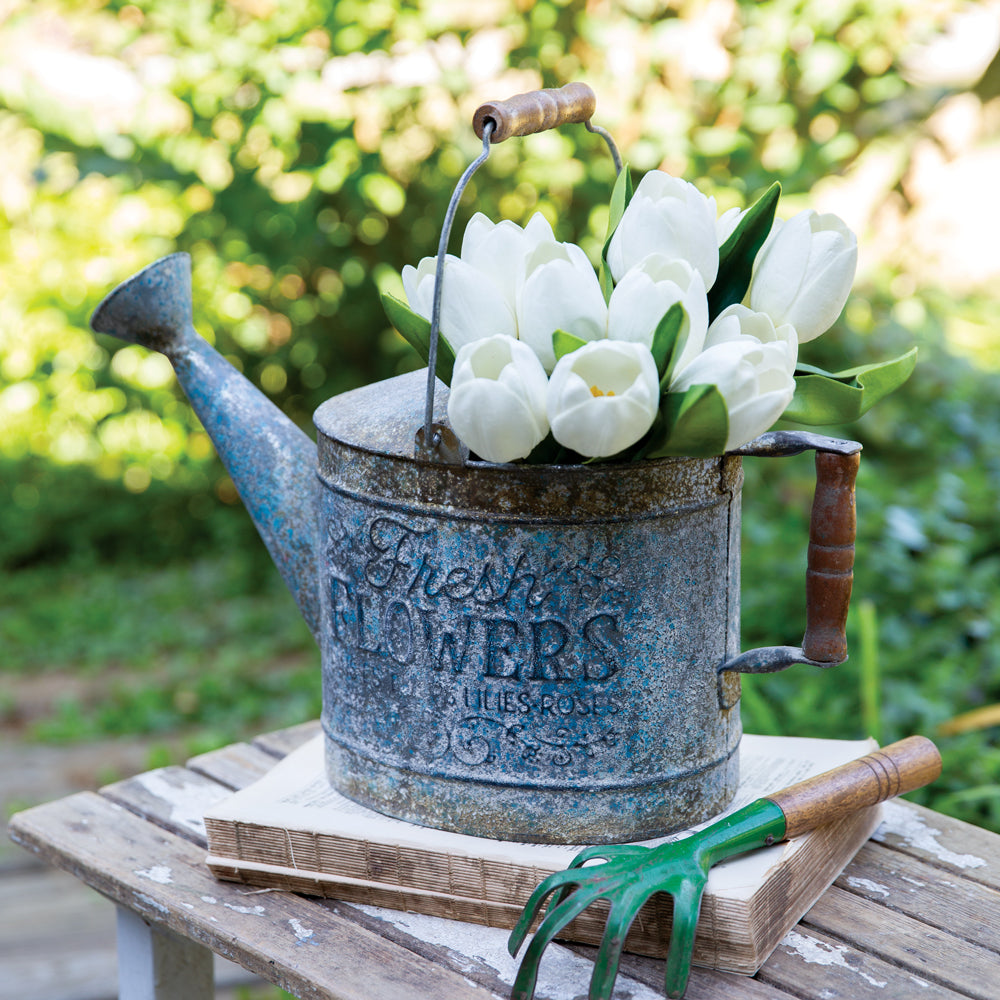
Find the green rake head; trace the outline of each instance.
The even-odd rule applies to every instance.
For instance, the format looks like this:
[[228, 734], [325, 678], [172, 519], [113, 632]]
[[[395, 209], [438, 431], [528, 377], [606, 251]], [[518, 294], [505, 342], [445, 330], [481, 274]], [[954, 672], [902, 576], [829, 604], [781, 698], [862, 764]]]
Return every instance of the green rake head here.
[[507, 944], [512, 955], [518, 952], [534, 919], [549, 899], [545, 914], [523, 958], [513, 987], [512, 1000], [530, 1000], [534, 993], [540, 959], [547, 945], [593, 902], [605, 898], [611, 905], [590, 985], [589, 1000], [609, 1000], [628, 931], [642, 906], [656, 893], [667, 893], [673, 898], [673, 914], [665, 977], [665, 992], [668, 997], [682, 997], [688, 979], [701, 901], [710, 868], [721, 859], [783, 839], [786, 819], [780, 808], [764, 798], [693, 836], [653, 848], [636, 845], [589, 848], [578, 855], [567, 870], [548, 876], [532, 894]]
[[651, 848], [635, 844], [584, 849], [567, 869], [547, 877], [531, 895], [507, 945], [512, 955], [517, 955], [535, 918], [545, 908], [544, 915], [523, 957], [512, 991], [512, 1000], [532, 1000], [541, 958], [546, 946], [594, 901], [607, 900], [610, 909], [590, 985], [589, 1000], [609, 1000], [628, 932], [641, 907], [656, 893], [667, 893], [673, 898], [673, 914], [665, 976], [665, 994], [671, 998], [681, 998], [687, 986], [701, 901], [710, 868], [718, 861], [798, 835], [851, 812], [925, 785], [939, 775], [942, 762], [934, 744], [922, 737], [912, 737], [756, 801], [687, 838]]

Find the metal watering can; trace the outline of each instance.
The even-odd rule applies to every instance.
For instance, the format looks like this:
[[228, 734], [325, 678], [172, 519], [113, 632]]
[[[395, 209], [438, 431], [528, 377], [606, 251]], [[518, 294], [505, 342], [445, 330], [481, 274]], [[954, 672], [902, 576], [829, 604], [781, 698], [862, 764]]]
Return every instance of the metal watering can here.
[[[417, 824], [497, 839], [557, 843], [604, 844], [647, 839], [704, 820], [725, 808], [738, 786], [740, 672], [774, 672], [795, 663], [830, 666], [846, 659], [845, 625], [854, 563], [854, 481], [860, 445], [808, 433], [770, 433], [722, 457], [571, 466], [503, 465], [470, 461], [445, 424], [446, 392], [425, 393], [425, 373], [404, 375], [331, 398], [315, 412], [316, 445], [193, 329], [189, 257], [179, 252], [155, 262], [109, 293], [92, 318], [93, 329], [165, 353], [215, 446], [322, 651], [323, 724], [329, 780], [341, 793], [376, 810]], [[739, 654], [741, 457], [793, 455], [815, 449], [817, 476], [807, 570], [807, 627], [802, 647], [768, 647]], [[576, 91], [545, 91], [487, 107], [485, 143], [569, 121], [589, 121], [594, 101]]]

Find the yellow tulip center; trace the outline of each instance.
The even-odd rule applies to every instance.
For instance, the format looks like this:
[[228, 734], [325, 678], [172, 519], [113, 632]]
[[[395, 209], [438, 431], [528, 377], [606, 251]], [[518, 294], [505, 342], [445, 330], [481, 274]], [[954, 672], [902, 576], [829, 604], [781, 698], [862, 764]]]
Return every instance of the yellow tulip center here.
[[615, 394], [613, 390], [609, 390], [605, 392], [600, 389], [595, 385], [593, 385], [589, 388], [593, 397], [614, 396]]

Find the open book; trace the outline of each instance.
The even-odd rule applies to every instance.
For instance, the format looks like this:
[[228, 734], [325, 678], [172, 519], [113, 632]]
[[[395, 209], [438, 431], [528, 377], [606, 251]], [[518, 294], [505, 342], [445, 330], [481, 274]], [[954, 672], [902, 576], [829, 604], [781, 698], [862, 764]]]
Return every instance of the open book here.
[[[319, 735], [280, 762], [266, 776], [212, 808], [205, 818], [209, 844], [208, 866], [217, 877], [263, 888], [275, 888], [451, 918], [505, 928], [512, 928], [531, 892], [544, 877], [568, 866], [581, 847], [501, 842], [420, 827], [382, 815], [346, 799], [330, 787], [324, 771], [323, 736]], [[782, 938], [842, 870], [878, 824], [878, 805], [789, 841], [724, 862], [712, 868], [703, 900], [694, 951], [694, 963], [753, 975]], [[740, 742], [741, 785], [727, 813], [771, 792], [865, 754], [875, 747], [873, 742], [746, 736]], [[671, 902], [658, 894], [644, 906], [627, 937], [626, 950], [656, 957], [665, 956], [669, 939]], [[608, 910], [596, 904], [570, 924], [562, 938], [590, 944], [600, 943]], [[684, 836], [684, 832], [646, 843], [653, 845]]]

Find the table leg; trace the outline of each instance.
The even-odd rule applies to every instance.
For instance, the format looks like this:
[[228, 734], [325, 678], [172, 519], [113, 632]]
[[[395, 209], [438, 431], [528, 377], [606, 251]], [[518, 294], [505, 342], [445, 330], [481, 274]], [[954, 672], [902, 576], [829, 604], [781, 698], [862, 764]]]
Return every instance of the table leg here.
[[213, 955], [209, 948], [146, 921], [132, 910], [119, 906], [117, 910], [117, 948], [119, 972], [119, 1000], [210, 1000], [214, 996]]

